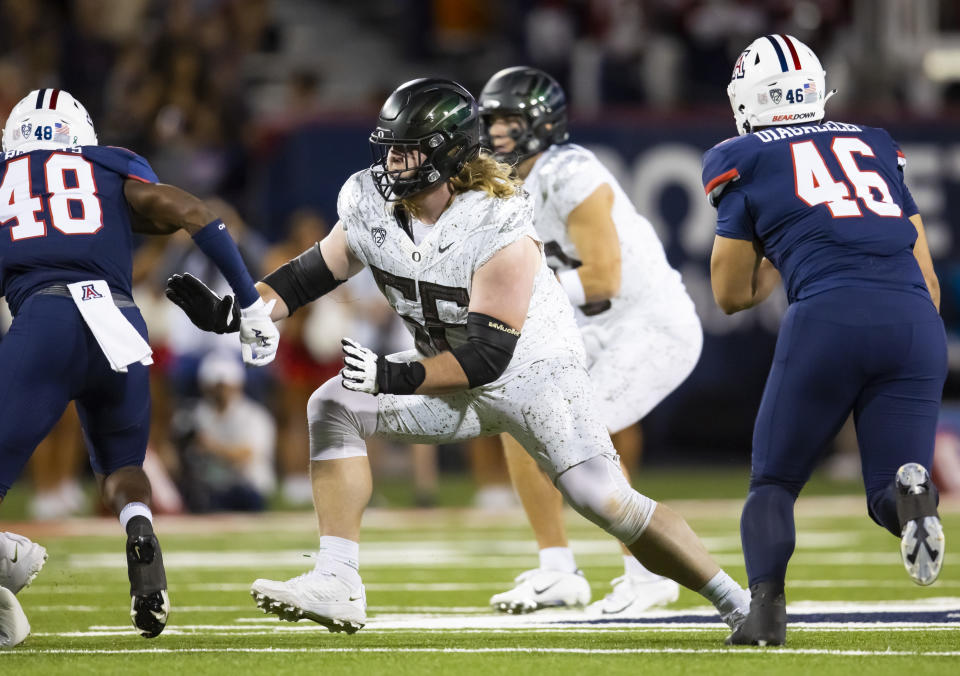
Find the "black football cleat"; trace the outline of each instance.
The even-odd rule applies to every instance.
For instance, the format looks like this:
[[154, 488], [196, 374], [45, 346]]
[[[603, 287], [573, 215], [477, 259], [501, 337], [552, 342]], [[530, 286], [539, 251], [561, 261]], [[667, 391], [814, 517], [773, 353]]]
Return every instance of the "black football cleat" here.
[[131, 519], [127, 526], [128, 538], [126, 548], [131, 599], [131, 618], [134, 626], [144, 638], [153, 638], [159, 635], [166, 625], [170, 608], [165, 572], [159, 543], [153, 531], [151, 522], [146, 517], [136, 516]]
[[750, 587], [751, 595], [750, 611], [745, 621], [726, 639], [725, 644], [730, 645], [781, 646], [785, 644], [787, 618], [785, 604], [785, 597], [782, 584], [770, 582], [760, 582]]
[[901, 528], [901, 555], [906, 571], [916, 584], [925, 586], [933, 583], [939, 575], [944, 557], [945, 540], [937, 509], [937, 493], [925, 468], [917, 463], [907, 463], [900, 467], [896, 476], [897, 500], [897, 513]]

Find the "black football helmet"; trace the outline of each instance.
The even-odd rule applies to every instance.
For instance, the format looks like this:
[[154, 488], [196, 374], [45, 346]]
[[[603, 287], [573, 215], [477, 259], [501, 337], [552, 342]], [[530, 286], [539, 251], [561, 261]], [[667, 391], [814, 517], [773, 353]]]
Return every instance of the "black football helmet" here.
[[[396, 201], [409, 197], [449, 179], [459, 173], [463, 166], [478, 155], [480, 130], [478, 107], [474, 98], [465, 88], [453, 81], [439, 78], [424, 78], [410, 81], [402, 85], [391, 94], [380, 111], [377, 127], [370, 136], [373, 163], [370, 168], [376, 189], [386, 201]], [[402, 176], [411, 169], [388, 170], [387, 160], [391, 147], [405, 153], [417, 149], [425, 158], [410, 176]]]
[[555, 79], [544, 71], [530, 67], [519, 66], [501, 70], [492, 76], [482, 90], [479, 99], [482, 128], [481, 143], [492, 151], [489, 130], [493, 115], [520, 115], [525, 122], [524, 129], [511, 133], [516, 143], [512, 152], [495, 154], [496, 159], [514, 165], [546, 149], [551, 145], [568, 141], [566, 98], [563, 89]]

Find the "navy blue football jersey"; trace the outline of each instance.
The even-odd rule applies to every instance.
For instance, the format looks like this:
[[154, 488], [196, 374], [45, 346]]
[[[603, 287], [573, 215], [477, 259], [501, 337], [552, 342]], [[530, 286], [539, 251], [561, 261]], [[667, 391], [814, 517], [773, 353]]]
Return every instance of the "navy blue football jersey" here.
[[930, 296], [912, 250], [918, 233], [909, 219], [918, 210], [904, 182], [902, 152], [885, 129], [829, 121], [818, 125], [772, 127], [724, 141], [704, 154], [702, 180], [710, 202], [718, 208], [717, 236], [760, 242], [764, 254], [781, 273], [790, 302], [838, 287], [871, 287], [903, 289]]
[[13, 313], [33, 291], [54, 283], [69, 283], [90, 279], [105, 279], [113, 291], [131, 294], [132, 254], [132, 237], [129, 210], [123, 191], [124, 180], [131, 179], [152, 183], [159, 180], [145, 159], [126, 149], [107, 146], [85, 146], [51, 150], [37, 150], [27, 153], [8, 152], [0, 156], [0, 295], [5, 295]]

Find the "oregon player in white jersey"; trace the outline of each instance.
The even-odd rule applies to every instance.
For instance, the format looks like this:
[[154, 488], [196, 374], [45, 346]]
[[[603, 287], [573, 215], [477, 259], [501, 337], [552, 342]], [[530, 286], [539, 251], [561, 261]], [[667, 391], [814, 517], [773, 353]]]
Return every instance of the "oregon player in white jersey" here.
[[[544, 258], [532, 224], [532, 201], [509, 175], [511, 168], [479, 153], [479, 111], [471, 94], [448, 80], [424, 79], [405, 83], [386, 100], [371, 138], [375, 164], [347, 180], [338, 200], [339, 221], [323, 241], [265, 277], [257, 288], [278, 319], [329, 291], [367, 266], [392, 306], [415, 336], [416, 351], [386, 358], [344, 338], [344, 371], [315, 390], [309, 402], [311, 475], [321, 535], [315, 569], [288, 581], [256, 580], [251, 593], [264, 610], [289, 620], [312, 619], [334, 631], [357, 631], [366, 621], [366, 599], [359, 572], [360, 519], [373, 491], [364, 438], [377, 435], [409, 442], [444, 442], [507, 432], [517, 438], [577, 510], [625, 543], [648, 565], [707, 597], [732, 627], [742, 621], [747, 593], [717, 566], [682, 517], [633, 490], [618, 469], [616, 453], [597, 414], [572, 311]], [[178, 276], [170, 280], [171, 297], [196, 321], [218, 316], [214, 330], [232, 329], [228, 300], [219, 298], [194, 278]]]
[[[499, 159], [511, 163], [534, 201], [535, 227], [545, 246], [548, 263], [567, 292], [586, 346], [587, 362], [598, 412], [617, 446], [618, 435], [645, 416], [689, 375], [698, 360], [702, 344], [701, 325], [678, 272], [670, 266], [654, 229], [636, 210], [617, 181], [590, 151], [568, 142], [566, 103], [562, 88], [550, 75], [534, 68], [516, 67], [500, 71], [487, 82], [479, 99], [485, 142]], [[520, 574], [513, 588], [490, 598], [494, 608], [507, 612], [529, 612], [540, 608], [585, 604], [590, 598], [590, 586], [578, 570], [564, 530], [560, 495], [512, 437], [502, 436], [512, 480], [528, 514], [540, 548], [540, 567]], [[624, 575], [613, 580], [613, 591], [588, 609], [604, 615], [627, 616], [676, 600], [679, 586], [671, 580], [651, 573], [624, 549]]]

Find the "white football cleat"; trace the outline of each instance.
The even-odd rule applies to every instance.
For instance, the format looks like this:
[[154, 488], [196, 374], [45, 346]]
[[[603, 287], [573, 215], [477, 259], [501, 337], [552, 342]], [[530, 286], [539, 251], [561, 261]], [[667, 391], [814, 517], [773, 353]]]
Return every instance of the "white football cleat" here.
[[662, 577], [650, 578], [643, 578], [636, 576], [624, 575], [612, 580], [612, 591], [603, 598], [591, 604], [586, 609], [588, 613], [606, 616], [633, 617], [653, 607], [666, 605], [676, 601], [679, 595], [679, 584], [670, 579]]
[[942, 525], [938, 516], [936, 495], [925, 467], [916, 463], [907, 463], [899, 468], [896, 477], [898, 518], [902, 529], [901, 538], [901, 555], [906, 571], [916, 584], [925, 586], [933, 583], [939, 575], [944, 558], [945, 542]]
[[295, 622], [305, 618], [323, 625], [331, 632], [345, 632], [352, 635], [366, 624], [366, 602], [364, 586], [354, 587], [332, 573], [314, 570], [286, 581], [258, 579], [251, 585], [251, 594], [263, 612], [277, 615], [283, 620]]
[[27, 538], [10, 532], [0, 532], [0, 585], [15, 594], [32, 582], [42, 568], [47, 558], [47, 553], [45, 548], [31, 541]]
[[19, 644], [30, 634], [30, 626], [26, 616], [14, 594], [4, 587], [0, 586], [0, 648], [10, 648]]
[[490, 604], [495, 610], [512, 614], [523, 614], [546, 608], [581, 607], [589, 603], [591, 595], [590, 586], [579, 569], [573, 573], [538, 568], [525, 571], [515, 578], [515, 587], [491, 597]]

